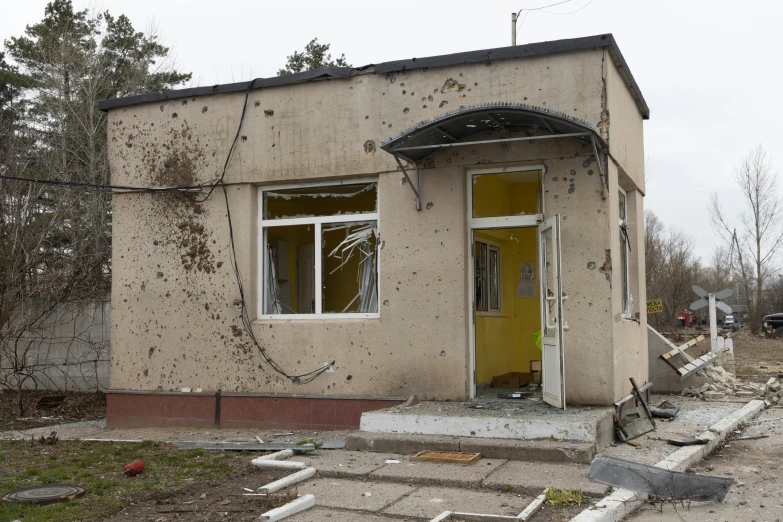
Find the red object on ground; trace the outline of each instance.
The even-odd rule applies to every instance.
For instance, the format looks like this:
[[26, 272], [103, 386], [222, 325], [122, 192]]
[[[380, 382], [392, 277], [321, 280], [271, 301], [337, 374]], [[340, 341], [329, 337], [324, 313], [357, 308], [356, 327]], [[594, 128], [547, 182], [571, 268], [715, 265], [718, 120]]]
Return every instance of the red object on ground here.
[[136, 460], [126, 465], [123, 469], [123, 472], [126, 477], [131, 477], [136, 475], [142, 472], [144, 468], [144, 463], [140, 460]]

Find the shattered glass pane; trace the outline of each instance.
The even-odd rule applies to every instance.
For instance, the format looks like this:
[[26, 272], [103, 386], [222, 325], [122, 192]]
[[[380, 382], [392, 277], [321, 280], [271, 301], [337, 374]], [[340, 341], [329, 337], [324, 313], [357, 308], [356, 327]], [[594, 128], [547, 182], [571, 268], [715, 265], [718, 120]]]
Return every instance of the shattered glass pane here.
[[322, 303], [323, 313], [378, 313], [377, 249], [378, 245], [377, 222], [323, 224], [322, 232]]
[[315, 302], [315, 234], [313, 225], [296, 225], [294, 226], [270, 227], [266, 229], [265, 263], [266, 263], [265, 299], [264, 314], [314, 314]]
[[377, 183], [316, 186], [268, 191], [263, 192], [263, 207], [264, 219], [296, 218], [305, 217], [351, 215], [377, 212]]
[[473, 188], [472, 193], [472, 215], [477, 218], [516, 215], [536, 214], [541, 207], [540, 202], [541, 192], [540, 171], [508, 172], [490, 174], [472, 175]]

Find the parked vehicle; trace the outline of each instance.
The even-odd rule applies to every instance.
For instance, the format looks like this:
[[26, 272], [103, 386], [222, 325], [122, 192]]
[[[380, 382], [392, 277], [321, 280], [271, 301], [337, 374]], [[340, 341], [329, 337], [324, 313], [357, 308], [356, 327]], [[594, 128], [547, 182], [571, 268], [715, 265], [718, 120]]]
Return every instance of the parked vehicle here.
[[687, 309], [683, 309], [676, 314], [675, 319], [678, 326], [683, 326], [685, 327], [699, 325], [700, 321], [699, 317], [692, 311]]
[[763, 317], [761, 322], [760, 335], [763, 337], [774, 337], [783, 338], [783, 313], [777, 313], [775, 314], [771, 314]]

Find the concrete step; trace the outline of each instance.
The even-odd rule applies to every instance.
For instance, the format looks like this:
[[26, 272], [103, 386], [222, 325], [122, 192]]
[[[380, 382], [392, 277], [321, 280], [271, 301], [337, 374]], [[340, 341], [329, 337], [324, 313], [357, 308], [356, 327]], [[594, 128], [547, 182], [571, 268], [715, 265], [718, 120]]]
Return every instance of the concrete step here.
[[378, 452], [410, 455], [424, 450], [481, 453], [483, 458], [536, 462], [573, 463], [589, 464], [595, 456], [595, 444], [584, 442], [544, 440], [523, 440], [407, 434], [357, 432], [346, 436], [346, 450]]

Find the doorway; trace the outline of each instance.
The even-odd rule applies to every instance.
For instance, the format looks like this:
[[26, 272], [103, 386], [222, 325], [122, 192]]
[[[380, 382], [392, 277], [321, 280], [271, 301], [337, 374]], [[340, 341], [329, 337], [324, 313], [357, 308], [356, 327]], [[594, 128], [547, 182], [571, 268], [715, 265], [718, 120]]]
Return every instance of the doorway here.
[[469, 269], [471, 322], [470, 333], [470, 397], [496, 396], [523, 391], [542, 391], [545, 402], [560, 408], [565, 408], [562, 350], [562, 293], [560, 289], [559, 233], [559, 216], [543, 221], [543, 167], [514, 168], [468, 171], [470, 265]]

